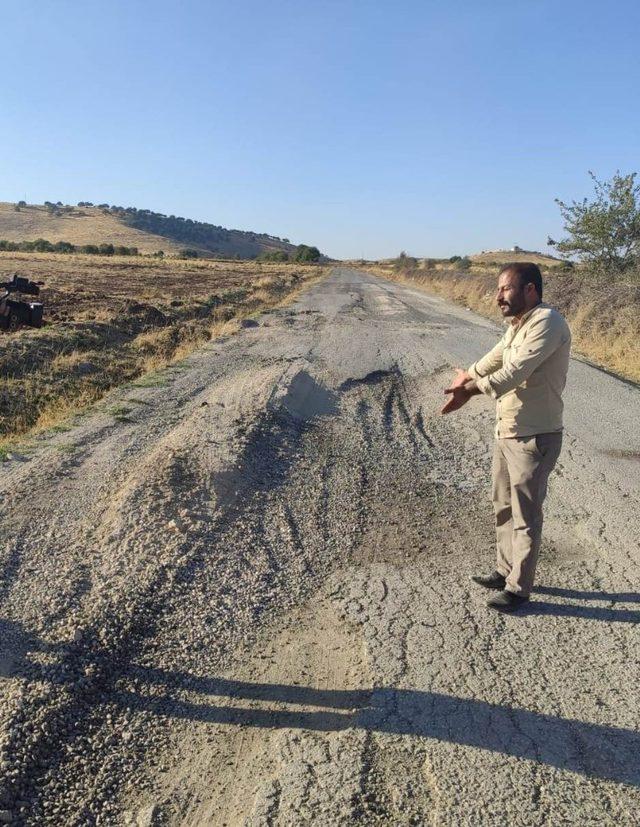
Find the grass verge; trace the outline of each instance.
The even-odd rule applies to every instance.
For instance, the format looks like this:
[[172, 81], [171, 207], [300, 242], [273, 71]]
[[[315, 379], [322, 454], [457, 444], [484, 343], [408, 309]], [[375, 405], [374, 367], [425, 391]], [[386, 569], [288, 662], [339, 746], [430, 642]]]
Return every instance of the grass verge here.
[[[586, 274], [569, 272], [543, 272], [544, 286], [544, 300], [559, 310], [567, 319], [572, 331], [574, 351], [595, 364], [634, 382], [640, 382], [640, 285], [636, 282], [607, 282], [593, 278]], [[396, 270], [393, 266], [377, 265], [367, 269], [390, 280], [400, 282], [453, 301], [498, 322], [500, 318], [495, 304], [496, 269], [461, 272], [452, 269], [425, 270], [419, 267], [406, 270]]]
[[[130, 382], [132, 388], [162, 387], [169, 381], [163, 370], [170, 366], [180, 369], [179, 363], [205, 342], [237, 333], [244, 319], [294, 300], [299, 292], [328, 273], [328, 268], [310, 265], [245, 262], [199, 262], [194, 270], [180, 262], [137, 262], [134, 273], [119, 261], [100, 264], [100, 272], [88, 272], [86, 258], [70, 256], [65, 263], [69, 271], [54, 270], [60, 267], [59, 257], [50, 256], [51, 273], [44, 273], [47, 257], [40, 253], [29, 266], [23, 255], [17, 263], [9, 254], [0, 254], [0, 276], [4, 269], [46, 283], [47, 289], [43, 298], [49, 323], [39, 330], [23, 329], [0, 337], [0, 462], [6, 460], [18, 438], [47, 430], [65, 430], [67, 421], [116, 387]], [[131, 410], [112, 413], [118, 421], [129, 422]]]

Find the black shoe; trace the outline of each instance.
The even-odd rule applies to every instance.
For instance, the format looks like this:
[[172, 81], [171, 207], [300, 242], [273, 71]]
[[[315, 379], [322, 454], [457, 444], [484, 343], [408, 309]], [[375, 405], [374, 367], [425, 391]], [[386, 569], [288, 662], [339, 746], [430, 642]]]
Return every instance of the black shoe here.
[[489, 575], [482, 575], [472, 576], [471, 579], [476, 583], [486, 588], [501, 590], [505, 588], [506, 582], [505, 577], [495, 570]]
[[487, 606], [493, 609], [503, 612], [514, 612], [530, 599], [526, 596], [520, 595], [506, 590], [505, 589], [487, 601]]

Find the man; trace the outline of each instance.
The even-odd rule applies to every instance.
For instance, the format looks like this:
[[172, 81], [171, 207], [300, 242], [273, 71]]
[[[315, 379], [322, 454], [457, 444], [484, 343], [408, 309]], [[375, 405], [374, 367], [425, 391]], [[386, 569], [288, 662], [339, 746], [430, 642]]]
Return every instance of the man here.
[[474, 395], [484, 393], [497, 400], [497, 417], [492, 468], [492, 494], [495, 516], [497, 551], [496, 570], [485, 576], [473, 576], [473, 581], [487, 588], [499, 590], [498, 594], [488, 601], [488, 606], [499, 611], [514, 611], [527, 601], [532, 589], [541, 539], [543, 517], [542, 506], [546, 495], [548, 478], [560, 454], [562, 439], [562, 393], [565, 386], [570, 354], [571, 335], [568, 325], [560, 313], [542, 302], [542, 277], [539, 269], [534, 263], [512, 263], [502, 268], [499, 275], [497, 301], [504, 318], [511, 319], [505, 333], [494, 348], [466, 371], [459, 369], [451, 386], [444, 391], [452, 396], [442, 408], [443, 415], [459, 409]]

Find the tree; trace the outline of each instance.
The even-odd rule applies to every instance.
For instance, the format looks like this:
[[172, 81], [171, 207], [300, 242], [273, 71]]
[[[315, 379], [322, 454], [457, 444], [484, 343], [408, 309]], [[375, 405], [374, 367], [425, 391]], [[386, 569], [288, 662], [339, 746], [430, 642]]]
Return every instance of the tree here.
[[394, 267], [398, 270], [405, 270], [414, 269], [417, 265], [417, 260], [415, 257], [407, 255], [406, 251], [401, 251], [394, 263]]
[[280, 250], [269, 250], [261, 253], [257, 258], [258, 261], [271, 262], [285, 262], [289, 261], [289, 255], [286, 251]]
[[72, 243], [64, 241], [57, 241], [54, 246], [54, 251], [62, 253], [71, 253], [75, 251], [75, 247]]
[[301, 243], [297, 249], [294, 258], [295, 261], [302, 262], [314, 262], [319, 260], [321, 254], [317, 247], [310, 247]]
[[591, 170], [589, 174], [594, 184], [595, 197], [592, 201], [586, 198], [579, 202], [573, 201], [569, 204], [557, 199], [567, 236], [559, 241], [549, 238], [548, 243], [564, 255], [572, 256], [600, 268], [611, 270], [625, 270], [635, 265], [640, 257], [640, 183], [636, 182], [637, 173], [623, 175], [618, 171], [610, 181], [599, 181]]

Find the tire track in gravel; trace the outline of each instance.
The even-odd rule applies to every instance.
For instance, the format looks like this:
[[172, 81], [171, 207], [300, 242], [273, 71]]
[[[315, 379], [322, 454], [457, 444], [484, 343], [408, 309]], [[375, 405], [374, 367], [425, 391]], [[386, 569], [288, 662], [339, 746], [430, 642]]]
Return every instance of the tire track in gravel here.
[[[190, 515], [206, 512], [207, 504], [202, 501], [202, 492], [222, 491], [226, 507], [215, 517], [212, 526], [197, 532], [191, 529], [187, 538], [176, 539], [169, 558], [180, 562], [162, 562], [152, 575], [119, 599], [128, 609], [111, 602], [86, 624], [80, 640], [61, 649], [54, 673], [60, 684], [54, 700], [49, 692], [27, 712], [38, 724], [38, 736], [14, 726], [14, 738], [7, 746], [7, 753], [26, 756], [2, 794], [3, 800], [28, 801], [30, 814], [42, 819], [66, 817], [69, 823], [80, 823], [97, 818], [96, 808], [89, 805], [63, 814], [59, 806], [49, 813], [39, 790], [51, 788], [53, 781], [39, 770], [45, 757], [47, 765], [54, 764], [56, 775], [80, 753], [86, 771], [93, 767], [90, 734], [96, 722], [91, 710], [99, 698], [108, 698], [141, 644], [162, 634], [161, 625], [166, 622], [167, 608], [189, 595], [191, 585], [213, 554], [207, 538], [222, 534], [221, 546], [239, 523], [246, 530], [246, 516], [251, 514], [251, 547], [265, 550], [265, 562], [250, 607], [250, 623], [257, 623], [276, 598], [281, 605], [281, 595], [267, 592], [276, 585], [272, 578], [287, 573], [287, 562], [274, 556], [275, 543], [269, 543], [266, 536], [273, 514], [279, 514], [273, 495], [285, 483], [290, 466], [310, 425], [292, 416], [287, 409], [276, 409], [252, 424], [246, 432], [244, 445], [232, 468], [207, 480], [191, 454], [188, 458], [175, 454], [166, 462], [144, 503], [146, 513], [141, 513], [139, 487], [126, 488], [127, 500], [137, 503], [136, 520], [129, 535], [117, 534], [120, 547], [141, 533], [155, 535], [166, 520], [164, 488], [171, 492], [171, 513], [183, 514], [182, 505], [189, 505]], [[328, 547], [343, 545], [347, 556], [358, 533], [358, 520], [342, 529], [327, 496], [319, 516], [323, 534], [333, 535]], [[364, 491], [361, 464], [354, 473], [354, 516], [359, 514], [358, 502]], [[240, 598], [237, 594], [219, 602], [228, 605], [238, 630]], [[382, 383], [386, 397], [395, 392], [396, 374], [388, 374]], [[297, 531], [290, 552], [294, 560], [304, 551]], [[311, 574], [318, 563], [309, 554], [305, 571]], [[284, 520], [289, 529], [294, 518], [291, 510], [284, 509]], [[324, 475], [322, 491], [336, 490], [328, 484], [329, 474]], [[77, 724], [78, 711], [82, 712], [85, 726]], [[210, 592], [207, 598], [215, 602], [215, 592]], [[268, 405], [273, 405], [274, 393], [270, 393]], [[113, 787], [106, 787], [107, 794], [113, 795]], [[72, 769], [77, 779], [80, 767]], [[150, 479], [143, 475], [147, 488]], [[324, 565], [331, 567], [331, 558]]]
[[[74, 739], [84, 735], [69, 718], [68, 712], [95, 703], [96, 695], [112, 692], [115, 676], [127, 662], [141, 639], [153, 636], [156, 630], [152, 619], [159, 614], [158, 607], [164, 606], [175, 593], [187, 587], [204, 564], [205, 550], [203, 540], [190, 532], [188, 549], [170, 573], [162, 567], [157, 574], [125, 598], [134, 608], [125, 614], [121, 607], [112, 605], [92, 622], [100, 631], [83, 630], [83, 641], [65, 648], [55, 670], [64, 686], [55, 704], [47, 694], [46, 707], [36, 704], [27, 714], [38, 722], [40, 734], [26, 742], [18, 743], [19, 737], [31, 734], [14, 727], [14, 739], [7, 744], [6, 751], [14, 757], [26, 753], [29, 757], [21, 765], [10, 786], [5, 786], [0, 792], [2, 799], [16, 800], [18, 787], [22, 796], [26, 795], [35, 816], [37, 812], [37, 792], [41, 779], [37, 771], [44, 755], [52, 759], [58, 769], [63, 762], [61, 753], [55, 751], [54, 744], [72, 729]], [[271, 486], [280, 484], [286, 473], [286, 467], [281, 450], [285, 443], [293, 450], [302, 436], [302, 426], [298, 423], [275, 416], [257, 426], [233, 475], [234, 479], [254, 481], [251, 496], [260, 495], [260, 484], [256, 488], [255, 481], [268, 478]], [[192, 493], [203, 488], [188, 478], [193, 471], [177, 460], [168, 466], [164, 482], [174, 493]], [[238, 517], [227, 513], [218, 517], [213, 527], [214, 532], [224, 530], [224, 523]], [[242, 493], [236, 491], [230, 505], [231, 511], [237, 511], [237, 498], [246, 498], [249, 493], [247, 485]], [[141, 520], [146, 533], [155, 521], [150, 514]], [[279, 565], [273, 558], [270, 562], [270, 569], [278, 572]], [[78, 815], [79, 823], [93, 814], [83, 812]], [[184, 542], [173, 551], [177, 555], [186, 546]], [[118, 619], [110, 623], [107, 613]], [[105, 641], [114, 641], [115, 645], [106, 646]], [[45, 707], [46, 715], [38, 714]]]

